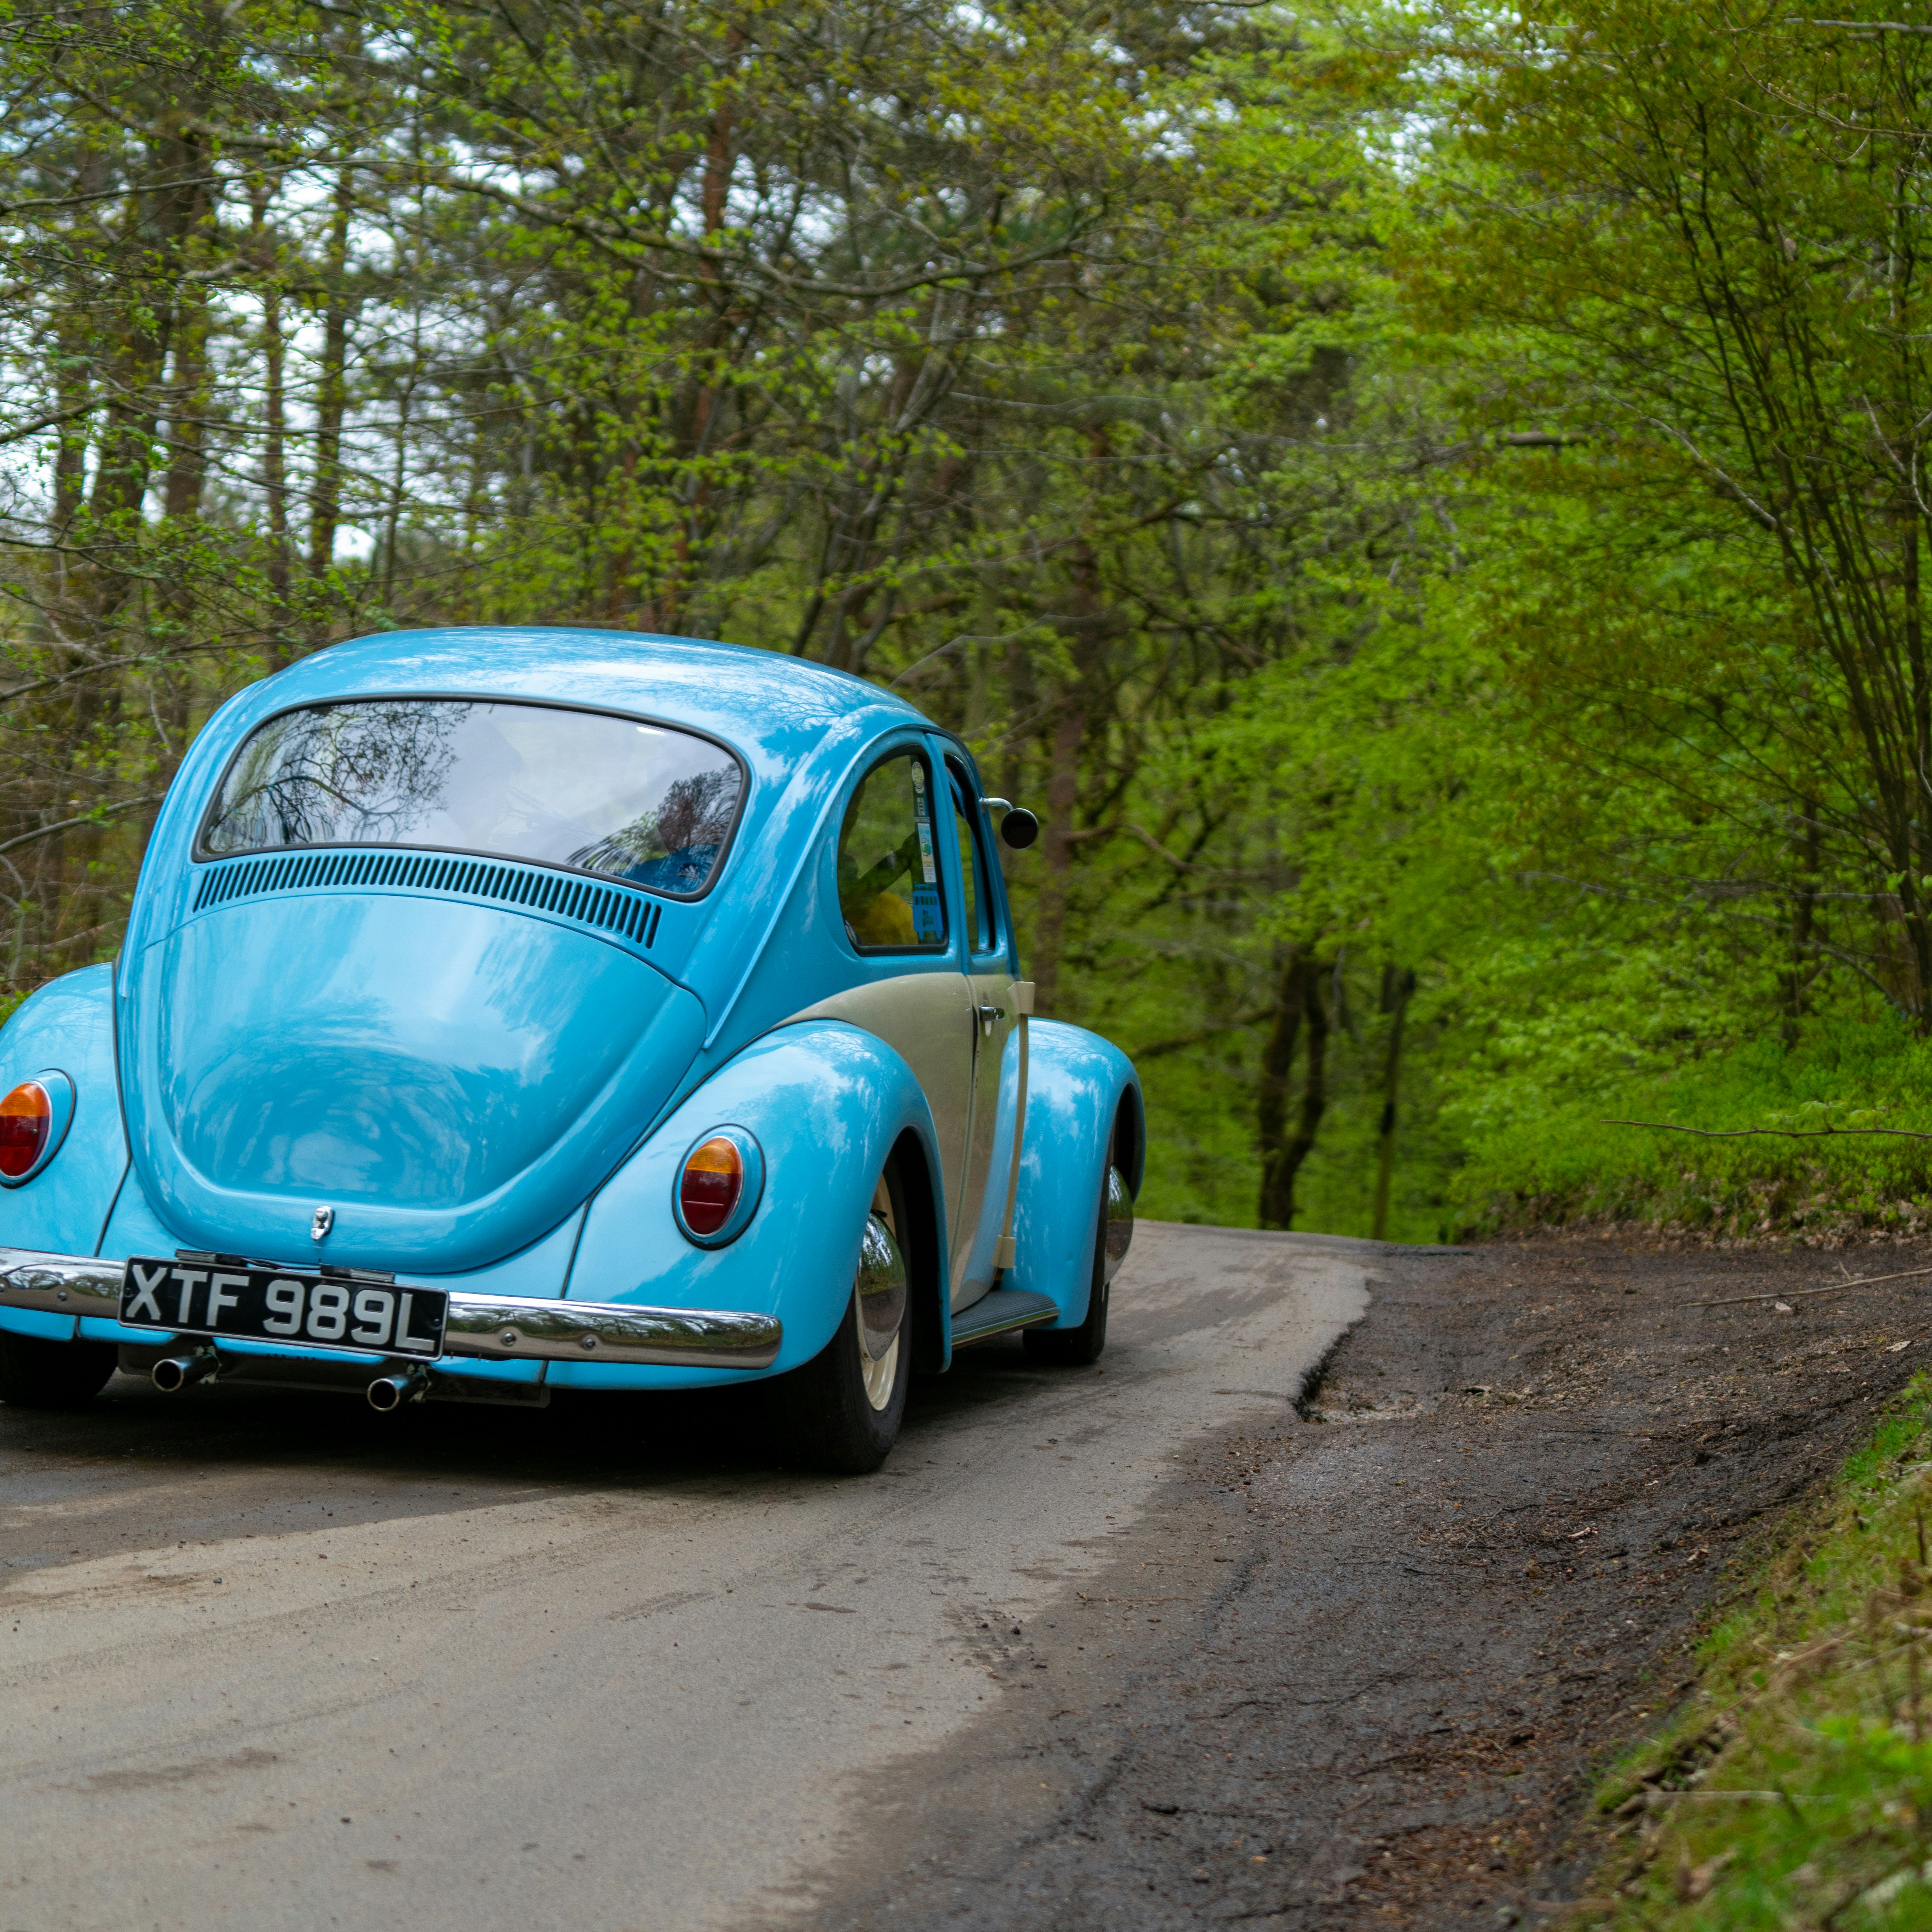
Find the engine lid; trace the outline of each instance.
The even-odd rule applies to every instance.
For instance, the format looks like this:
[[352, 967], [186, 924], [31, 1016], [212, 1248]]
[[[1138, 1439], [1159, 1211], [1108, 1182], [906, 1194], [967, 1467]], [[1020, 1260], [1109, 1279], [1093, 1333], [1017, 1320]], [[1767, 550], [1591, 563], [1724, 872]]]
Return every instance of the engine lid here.
[[[192, 917], [133, 962], [122, 1021], [122, 1065], [133, 1160], [150, 1201], [187, 1244], [268, 1258], [432, 1273], [463, 1272], [492, 1264], [538, 1238], [567, 1216], [616, 1166], [676, 1087], [701, 1044], [706, 1018], [699, 1000], [631, 952], [585, 933], [515, 910], [421, 896], [320, 892], [221, 905]], [[333, 1210], [325, 1239], [310, 1239], [319, 1208]]]

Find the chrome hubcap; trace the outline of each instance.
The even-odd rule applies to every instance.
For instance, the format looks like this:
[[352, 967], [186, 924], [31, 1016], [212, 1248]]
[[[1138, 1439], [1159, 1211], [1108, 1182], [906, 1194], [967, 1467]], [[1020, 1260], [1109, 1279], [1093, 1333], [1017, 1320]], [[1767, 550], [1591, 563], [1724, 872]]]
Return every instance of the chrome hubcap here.
[[1106, 1172], [1103, 1282], [1109, 1282], [1130, 1250], [1134, 1229], [1134, 1203], [1121, 1174], [1110, 1162]]
[[890, 1403], [895, 1384], [908, 1294], [906, 1267], [896, 1237], [890, 1193], [882, 1177], [866, 1221], [855, 1282], [856, 1324], [860, 1368], [868, 1400], [875, 1411], [884, 1411]]

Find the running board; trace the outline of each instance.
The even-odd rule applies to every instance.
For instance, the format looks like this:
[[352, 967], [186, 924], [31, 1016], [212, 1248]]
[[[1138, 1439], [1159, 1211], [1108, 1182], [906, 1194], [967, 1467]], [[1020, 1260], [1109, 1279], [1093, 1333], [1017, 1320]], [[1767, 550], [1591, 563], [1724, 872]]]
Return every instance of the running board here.
[[1058, 1320], [1060, 1311], [1056, 1304], [1044, 1294], [1013, 1289], [997, 1289], [952, 1318], [952, 1340], [956, 1349], [1022, 1328]]

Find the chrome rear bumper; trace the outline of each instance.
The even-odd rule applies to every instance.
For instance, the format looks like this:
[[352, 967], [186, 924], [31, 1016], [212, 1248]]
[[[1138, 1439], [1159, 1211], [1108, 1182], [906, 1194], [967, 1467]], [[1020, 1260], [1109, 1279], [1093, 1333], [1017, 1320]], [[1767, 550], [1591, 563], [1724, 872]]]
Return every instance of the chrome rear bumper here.
[[520, 1358], [751, 1370], [768, 1368], [778, 1355], [783, 1333], [777, 1316], [452, 1294], [444, 1339], [444, 1355], [506, 1359]]
[[[768, 1368], [777, 1357], [783, 1335], [777, 1316], [484, 1295], [452, 1292], [442, 1360], [458, 1358], [511, 1360], [522, 1358], [753, 1370]], [[118, 1318], [123, 1269], [118, 1262], [0, 1247], [0, 1306], [79, 1316]]]

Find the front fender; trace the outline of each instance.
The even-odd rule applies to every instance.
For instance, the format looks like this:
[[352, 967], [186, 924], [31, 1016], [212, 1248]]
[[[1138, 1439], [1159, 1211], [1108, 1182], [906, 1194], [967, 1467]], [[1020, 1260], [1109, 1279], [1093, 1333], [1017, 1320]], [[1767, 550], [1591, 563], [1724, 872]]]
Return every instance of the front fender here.
[[1015, 1230], [1015, 1261], [1000, 1286], [1046, 1294], [1061, 1310], [1056, 1327], [1077, 1327], [1086, 1317], [1108, 1149], [1118, 1118], [1122, 1132], [1116, 1160], [1131, 1192], [1138, 1191], [1142, 1172], [1143, 1109], [1135, 1070], [1126, 1054], [1102, 1037], [1064, 1022], [1030, 1021], [1027, 1107]]
[[[928, 1177], [941, 1172], [930, 1107], [906, 1062], [882, 1040], [842, 1022], [810, 1022], [779, 1028], [751, 1044], [686, 1100], [632, 1156], [591, 1202], [566, 1291], [566, 1298], [778, 1314], [784, 1327], [782, 1352], [768, 1373], [781, 1373], [811, 1360], [831, 1339], [850, 1296], [860, 1238], [878, 1175], [891, 1150], [909, 1133], [923, 1153]], [[757, 1138], [765, 1157], [764, 1196], [746, 1231], [724, 1248], [700, 1250], [678, 1231], [671, 1204], [685, 1156], [695, 1144], [724, 1124], [746, 1128]], [[602, 1388], [692, 1386], [745, 1382], [742, 1372], [631, 1368], [572, 1363], [553, 1364], [546, 1379], [552, 1387]], [[946, 1251], [939, 1189], [932, 1186], [939, 1255]]]
[[46, 1069], [65, 1072], [75, 1089], [73, 1119], [59, 1149], [42, 1170], [21, 1186], [0, 1190], [0, 1245], [88, 1256], [97, 1252], [128, 1160], [115, 1060], [112, 968], [101, 964], [66, 975], [40, 988], [23, 1002], [0, 1032], [0, 1094]]

